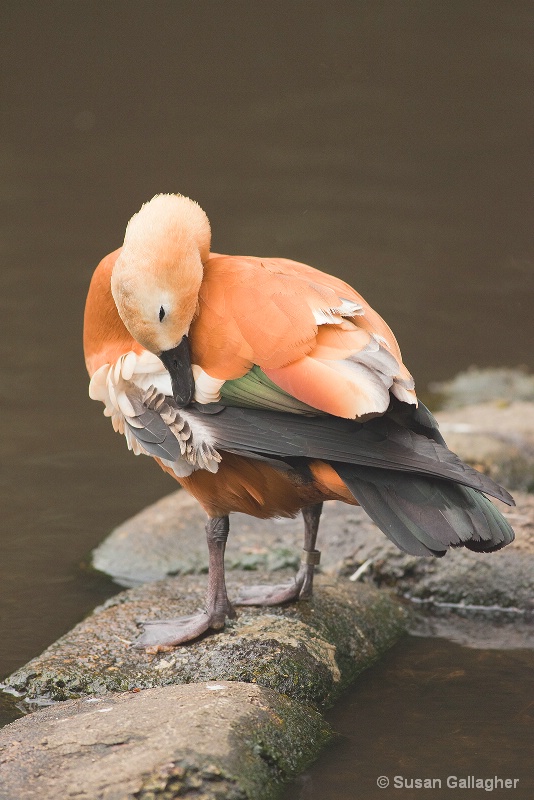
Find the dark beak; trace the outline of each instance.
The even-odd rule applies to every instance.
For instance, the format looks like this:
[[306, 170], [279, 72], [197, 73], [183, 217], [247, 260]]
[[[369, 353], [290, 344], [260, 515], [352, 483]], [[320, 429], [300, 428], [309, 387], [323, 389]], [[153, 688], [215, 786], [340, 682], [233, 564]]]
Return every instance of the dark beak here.
[[169, 350], [162, 352], [159, 357], [171, 376], [172, 390], [174, 399], [177, 405], [182, 408], [190, 404], [194, 395], [195, 386], [194, 379], [191, 367], [191, 362], [188, 338], [184, 335], [180, 343], [175, 347]]

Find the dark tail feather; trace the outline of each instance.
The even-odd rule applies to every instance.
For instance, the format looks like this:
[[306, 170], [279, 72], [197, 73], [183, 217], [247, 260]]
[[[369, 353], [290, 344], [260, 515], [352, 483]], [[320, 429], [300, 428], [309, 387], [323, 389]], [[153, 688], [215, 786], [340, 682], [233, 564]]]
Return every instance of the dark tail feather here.
[[391, 470], [340, 464], [339, 462], [333, 465], [353, 495], [375, 523], [401, 550], [416, 556], [443, 556], [449, 547], [464, 547], [477, 552], [491, 552], [499, 549], [510, 543], [514, 538], [513, 530], [495, 506], [479, 491], [455, 483], [414, 474], [408, 475]]

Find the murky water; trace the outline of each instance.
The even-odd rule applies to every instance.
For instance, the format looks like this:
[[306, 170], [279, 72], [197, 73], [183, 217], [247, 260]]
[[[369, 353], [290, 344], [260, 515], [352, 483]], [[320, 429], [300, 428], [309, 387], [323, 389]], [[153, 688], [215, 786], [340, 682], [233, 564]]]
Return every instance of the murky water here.
[[[490, 797], [529, 800], [534, 796], [534, 771], [532, 765], [534, 742], [534, 652], [527, 650], [494, 651], [469, 649], [440, 639], [418, 639], [407, 637], [391, 650], [379, 664], [364, 674], [330, 714], [330, 722], [338, 737], [307, 773], [286, 790], [282, 800], [382, 800], [393, 797], [403, 800], [425, 800]], [[482, 789], [460, 784], [469, 777], [486, 781]], [[417, 787], [414, 779], [435, 781], [431, 788]], [[495, 778], [517, 780], [508, 786], [495, 782]]]
[[[104, 1], [95, 3], [53, 4], [3, 3], [0, 24], [0, 358], [1, 434], [0, 677], [30, 659], [116, 589], [109, 580], [91, 575], [84, 567], [89, 552], [113, 526], [174, 487], [148, 459], [134, 459], [88, 396], [81, 349], [82, 306], [92, 270], [103, 255], [119, 245], [127, 218], [157, 191], [181, 191], [199, 200], [211, 217], [217, 251], [291, 256], [337, 274], [352, 282], [392, 324], [420, 387], [470, 365], [534, 365], [531, 310], [534, 296], [533, 175], [534, 10], [530, 3], [448, 2], [444, 4], [389, 0], [332, 2], [209, 3]], [[0, 721], [12, 713], [0, 706]], [[437, 755], [441, 744], [428, 744]]]

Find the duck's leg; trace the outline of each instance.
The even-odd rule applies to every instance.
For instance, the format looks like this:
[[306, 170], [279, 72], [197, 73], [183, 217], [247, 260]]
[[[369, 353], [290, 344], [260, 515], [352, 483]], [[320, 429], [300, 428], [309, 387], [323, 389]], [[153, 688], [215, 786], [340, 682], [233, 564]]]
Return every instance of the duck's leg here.
[[269, 585], [259, 585], [241, 588], [239, 597], [234, 601], [236, 605], [257, 605], [261, 606], [276, 605], [298, 599], [308, 599], [312, 596], [314, 568], [320, 561], [320, 552], [315, 547], [321, 513], [323, 504], [318, 503], [302, 508], [305, 529], [304, 538], [304, 545], [300, 567], [293, 581], [287, 584]]
[[144, 649], [152, 653], [168, 651], [178, 645], [194, 639], [209, 629], [219, 630], [224, 627], [226, 618], [234, 618], [237, 614], [228, 600], [225, 582], [224, 555], [229, 529], [229, 520], [228, 516], [210, 518], [206, 525], [206, 530], [209, 559], [208, 584], [206, 600], [206, 609], [195, 615], [179, 617], [174, 619], [149, 621], [142, 623], [144, 630], [140, 638], [132, 645], [138, 649]]
[[304, 507], [302, 511], [305, 527], [304, 542], [304, 546], [301, 559], [301, 564], [295, 580], [298, 584], [301, 580], [302, 583], [299, 594], [299, 599], [308, 599], [312, 596], [313, 586], [314, 567], [320, 563], [320, 551], [316, 550], [316, 542], [323, 505], [322, 502], [310, 506]]

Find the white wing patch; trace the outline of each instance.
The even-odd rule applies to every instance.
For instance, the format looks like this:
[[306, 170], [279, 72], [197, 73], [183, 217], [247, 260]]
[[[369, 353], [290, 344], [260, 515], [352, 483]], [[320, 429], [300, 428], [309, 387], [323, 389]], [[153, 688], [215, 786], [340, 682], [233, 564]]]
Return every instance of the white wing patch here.
[[206, 404], [220, 401], [220, 390], [226, 380], [217, 379], [210, 376], [198, 365], [193, 364], [192, 369], [195, 381], [195, 393], [194, 398], [196, 402]]
[[363, 307], [356, 302], [341, 298], [341, 303], [338, 307], [315, 309], [313, 311], [314, 318], [317, 325], [326, 324], [338, 324], [342, 322], [344, 317], [362, 316], [364, 312]]
[[378, 375], [388, 390], [393, 383], [394, 378], [399, 372], [400, 366], [398, 361], [380, 341], [380, 338], [372, 333], [369, 342], [362, 350], [353, 354], [348, 360], [362, 364], [367, 367]]
[[[156, 455], [179, 477], [186, 477], [199, 468], [216, 472], [221, 458], [215, 448], [212, 436], [202, 424], [185, 411], [177, 407], [172, 399], [171, 378], [158, 357], [145, 350], [139, 355], [131, 351], [121, 356], [114, 364], [104, 364], [93, 374], [89, 387], [89, 396], [104, 403], [104, 415], [110, 417], [114, 430], [125, 436], [128, 446], [135, 454]], [[145, 427], [145, 416], [148, 420], [156, 414], [160, 421], [159, 430], [176, 440], [172, 449], [181, 454], [173, 460], [164, 458], [156, 452], [150, 454], [151, 440], [141, 433]], [[135, 436], [134, 429], [139, 430], [141, 441]], [[209, 387], [212, 394], [215, 387]], [[157, 450], [157, 441], [153, 448]]]

